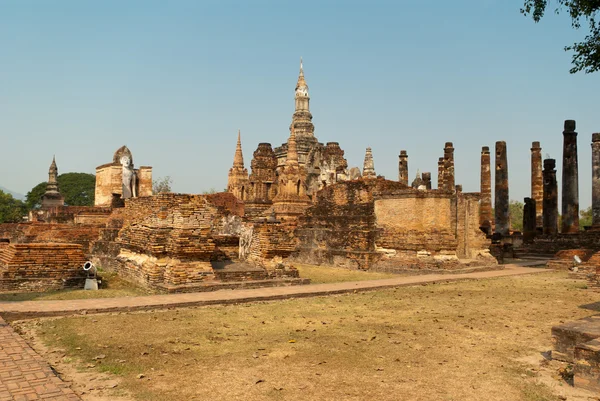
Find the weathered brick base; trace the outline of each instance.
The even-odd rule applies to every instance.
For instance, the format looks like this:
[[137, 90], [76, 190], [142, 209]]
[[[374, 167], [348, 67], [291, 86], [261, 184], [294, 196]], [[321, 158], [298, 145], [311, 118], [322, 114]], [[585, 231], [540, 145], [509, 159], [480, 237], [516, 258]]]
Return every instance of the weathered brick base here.
[[556, 326], [552, 328], [552, 338], [554, 345], [554, 349], [551, 354], [553, 358], [574, 364], [574, 386], [593, 391], [600, 392], [600, 315], [595, 315], [586, 318]]
[[[546, 265], [549, 268], [560, 270], [571, 270], [575, 266], [574, 257], [576, 256], [580, 258], [583, 262], [587, 262], [591, 258], [595, 251], [590, 249], [578, 248], [580, 249], [570, 249], [558, 251], [551, 260], [548, 261]], [[578, 270], [581, 265], [578, 265]]]
[[576, 345], [574, 351], [575, 366], [574, 367], [574, 386], [596, 392], [600, 392], [600, 340], [595, 339], [586, 343]]

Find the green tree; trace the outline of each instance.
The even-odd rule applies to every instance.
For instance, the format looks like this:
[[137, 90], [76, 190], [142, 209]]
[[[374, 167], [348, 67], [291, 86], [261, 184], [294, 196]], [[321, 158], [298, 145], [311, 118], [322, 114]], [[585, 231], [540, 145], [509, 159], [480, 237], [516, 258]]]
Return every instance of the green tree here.
[[509, 201], [509, 208], [510, 224], [512, 231], [518, 231], [523, 232], [523, 213], [524, 203], [514, 200]]
[[21, 200], [14, 199], [11, 195], [4, 192], [0, 190], [0, 223], [18, 222], [22, 221], [24, 216], [27, 212], [25, 205]]
[[592, 210], [591, 206], [588, 208], [580, 211], [580, 220], [579, 222], [580, 230], [584, 230], [585, 225], [586, 226], [591, 226], [592, 224]]
[[153, 194], [166, 193], [171, 192], [171, 188], [172, 180], [170, 176], [165, 176], [155, 180], [154, 179], [152, 184]]
[[[557, 4], [555, 10], [557, 14], [565, 9], [571, 18], [571, 24], [574, 29], [579, 29], [584, 21], [589, 27], [589, 31], [584, 40], [565, 47], [565, 51], [573, 51], [572, 62], [573, 66], [570, 70], [570, 74], [582, 71], [586, 73], [591, 73], [600, 70], [600, 24], [597, 20], [597, 15], [600, 8], [600, 0], [556, 0]], [[546, 11], [548, 4], [548, 0], [525, 0], [521, 13], [527, 16], [532, 17], [535, 22], [539, 22], [543, 17]]]
[[[73, 206], [93, 206], [95, 198], [95, 175], [86, 173], [64, 173], [57, 177], [60, 193], [64, 196], [66, 205]], [[39, 208], [41, 204], [41, 199], [46, 190], [47, 182], [41, 182], [34, 187], [27, 193], [25, 203], [28, 210]]]

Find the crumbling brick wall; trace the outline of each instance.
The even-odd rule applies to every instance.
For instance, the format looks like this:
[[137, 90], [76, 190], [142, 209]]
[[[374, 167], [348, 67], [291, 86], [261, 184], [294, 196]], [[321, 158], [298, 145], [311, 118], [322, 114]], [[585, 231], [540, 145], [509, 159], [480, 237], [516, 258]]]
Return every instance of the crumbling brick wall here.
[[486, 250], [490, 244], [479, 228], [479, 194], [465, 194], [434, 190], [420, 190], [408, 187], [402, 183], [379, 178], [375, 180], [359, 180], [337, 183], [318, 192], [315, 204], [309, 208], [299, 220], [296, 232], [300, 242], [296, 258], [302, 262], [366, 269], [392, 266], [397, 270], [403, 268], [434, 269], [451, 269], [460, 267], [458, 256], [465, 258], [477, 257], [492, 265], [496, 263]]
[[277, 223], [265, 223], [254, 224], [251, 233], [251, 238], [248, 242], [247, 256], [247, 260], [258, 263], [279, 257], [283, 259], [289, 257], [291, 253], [295, 251], [298, 245], [298, 241], [294, 233], [295, 226]]
[[340, 183], [325, 188], [316, 194], [317, 199], [314, 205], [308, 208], [299, 219], [296, 234], [299, 240], [299, 245], [296, 257], [299, 261], [315, 264], [328, 264], [342, 266], [350, 268], [366, 268], [380, 256], [375, 251], [375, 242], [377, 235], [375, 220], [373, 194], [371, 189], [372, 183], [368, 181], [359, 180]]
[[96, 225], [60, 224], [56, 223], [24, 223], [0, 224], [0, 238], [8, 239], [12, 243], [62, 243], [77, 244], [81, 245], [85, 255], [89, 255], [92, 243], [98, 238], [101, 226]]
[[464, 193], [458, 192], [456, 199], [457, 205], [456, 216], [457, 232], [456, 236], [457, 240], [457, 256], [462, 259], [478, 259], [486, 261], [493, 262], [489, 249], [491, 242], [480, 229], [480, 218], [479, 214], [481, 197], [480, 193]]
[[82, 267], [86, 260], [81, 245], [73, 244], [43, 243], [28, 244], [9, 244], [0, 248], [0, 291], [45, 291], [51, 289], [57, 289], [74, 286], [83, 286], [83, 281], [85, 277]]
[[66, 224], [104, 225], [111, 212], [111, 208], [107, 207], [73, 206], [58, 206], [36, 211], [30, 212], [31, 221], [40, 222]]

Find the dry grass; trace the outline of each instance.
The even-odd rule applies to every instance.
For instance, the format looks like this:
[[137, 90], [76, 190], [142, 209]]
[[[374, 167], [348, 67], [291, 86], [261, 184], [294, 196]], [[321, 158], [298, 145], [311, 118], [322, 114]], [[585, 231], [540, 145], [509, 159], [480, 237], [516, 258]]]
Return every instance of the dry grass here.
[[[149, 295], [150, 292], [136, 285], [121, 278], [116, 273], [102, 272], [103, 286], [100, 291], [91, 291], [67, 289], [63, 290], [31, 293], [0, 293], [0, 301], [19, 301], [42, 300], [65, 300], [135, 296]], [[381, 273], [374, 273], [362, 271], [354, 271], [331, 267], [326, 268], [310, 265], [299, 264], [294, 266], [298, 268], [301, 277], [306, 278], [310, 278], [312, 283], [326, 283], [354, 281], [372, 280], [397, 277], [397, 275]]]
[[139, 400], [386, 400], [502, 400], [557, 400], [548, 387], [537, 384], [517, 359], [551, 349], [550, 329], [552, 325], [594, 313], [579, 306], [600, 301], [600, 294], [583, 291], [581, 282], [569, 280], [564, 273], [545, 273], [527, 276], [411, 287], [336, 296], [146, 313], [86, 316], [42, 321], [35, 326], [44, 341], [52, 347], [64, 348], [68, 357], [82, 369], [91, 362], [100, 371], [111, 372], [122, 379], [119, 388], [129, 390]]
[[325, 267], [303, 264], [294, 264], [302, 278], [310, 278], [312, 284], [329, 283], [339, 282], [360, 281], [394, 278], [398, 278], [398, 275], [392, 274], [353, 270], [331, 267]]
[[19, 301], [42, 300], [65, 300], [120, 297], [148, 295], [149, 292], [121, 278], [116, 273], [111, 273], [101, 272], [103, 288], [99, 291], [79, 290], [69, 289], [54, 291], [27, 293], [0, 293], [0, 301]]

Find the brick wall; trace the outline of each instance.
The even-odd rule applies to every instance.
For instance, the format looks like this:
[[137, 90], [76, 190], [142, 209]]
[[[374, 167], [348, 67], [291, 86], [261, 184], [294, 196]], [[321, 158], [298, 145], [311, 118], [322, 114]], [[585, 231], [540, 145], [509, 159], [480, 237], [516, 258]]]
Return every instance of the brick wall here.
[[137, 170], [138, 182], [138, 197], [145, 197], [153, 195], [152, 186], [152, 167], [146, 166], [142, 166]]
[[480, 193], [462, 193], [458, 192], [456, 197], [457, 207], [456, 214], [457, 236], [457, 255], [459, 258], [472, 259], [477, 259], [494, 264], [494, 259], [489, 250], [491, 242], [480, 229]]
[[422, 191], [414, 192], [407, 189], [406, 193], [396, 194], [394, 198], [380, 199], [375, 200], [374, 207], [377, 227], [381, 230], [376, 242], [377, 246], [388, 249], [417, 251], [424, 250], [434, 253], [438, 253], [442, 251], [454, 251], [457, 246], [456, 238], [451, 226], [452, 220], [451, 195], [446, 193], [429, 194]]
[[111, 163], [100, 166], [96, 168], [95, 202], [95, 206], [110, 206], [112, 201], [112, 193], [122, 194], [122, 165], [117, 163]]
[[106, 207], [72, 206], [58, 206], [30, 213], [31, 221], [38, 222], [54, 223], [73, 224], [104, 225], [111, 212], [111, 208]]
[[466, 194], [432, 190], [423, 191], [408, 187], [404, 184], [383, 179], [342, 182], [317, 192], [315, 204], [300, 217], [296, 234], [299, 239], [298, 251], [295, 256], [299, 261], [318, 264], [328, 264], [345, 267], [367, 269], [379, 267], [430, 269], [453, 269], [461, 266], [457, 256], [476, 259], [472, 264], [480, 263], [495, 264], [495, 260], [488, 253], [489, 242], [479, 229], [479, 194]]
[[258, 223], [253, 226], [250, 240], [247, 259], [253, 262], [259, 263], [278, 257], [283, 259], [288, 257], [297, 249], [298, 241], [294, 233], [294, 226], [277, 223]]
[[299, 245], [296, 259], [303, 262], [317, 264], [327, 264], [355, 268], [368, 268], [379, 256], [375, 251], [375, 240], [377, 236], [377, 228], [375, 224], [374, 204], [372, 187], [375, 180], [364, 181], [359, 180], [340, 183], [325, 188], [317, 193], [315, 204], [307, 209], [303, 216], [299, 218], [296, 234], [299, 240]]
[[49, 243], [41, 244], [10, 244], [0, 248], [0, 291], [44, 291], [50, 289], [57, 289], [72, 286], [83, 286], [83, 281], [85, 277], [82, 267], [86, 260], [81, 245]]
[[61, 243], [78, 244], [82, 246], [84, 254], [89, 255], [91, 250], [92, 243], [97, 240], [102, 227], [98, 225], [91, 226], [87, 225], [48, 223], [26, 223], [0, 224], [0, 238], [8, 239], [12, 243]]

